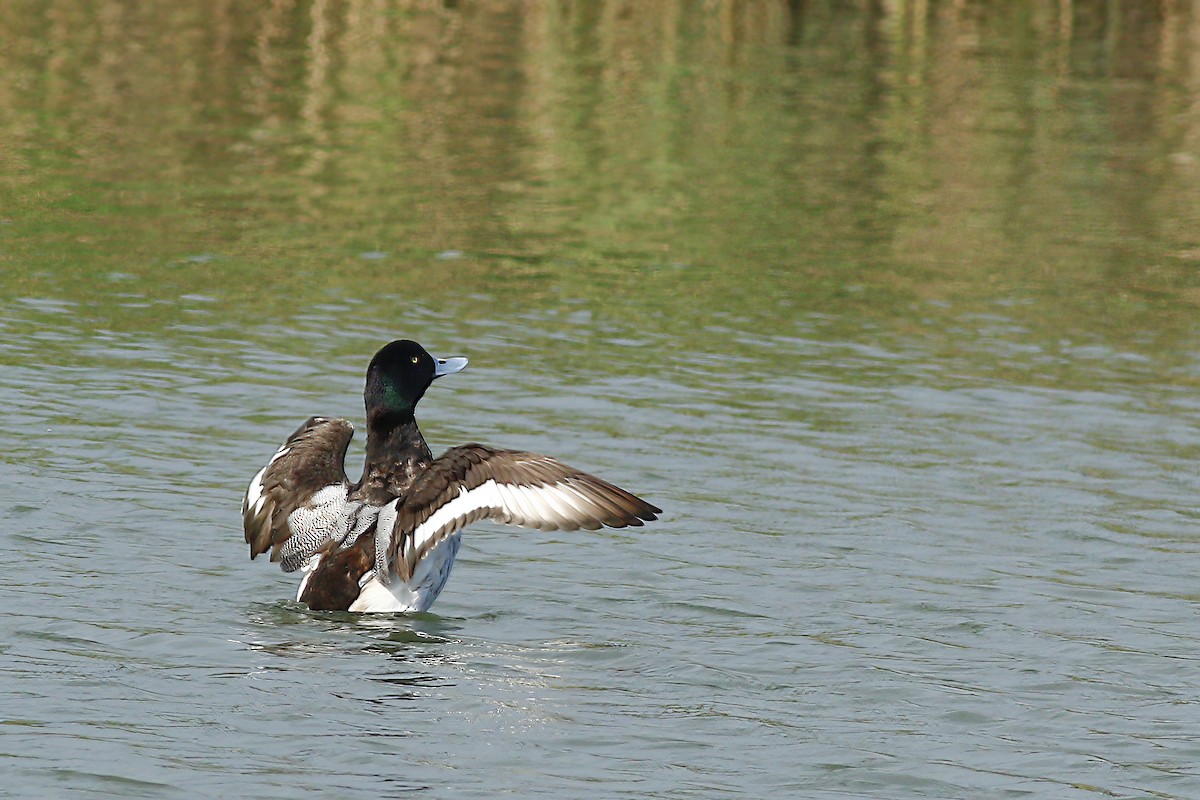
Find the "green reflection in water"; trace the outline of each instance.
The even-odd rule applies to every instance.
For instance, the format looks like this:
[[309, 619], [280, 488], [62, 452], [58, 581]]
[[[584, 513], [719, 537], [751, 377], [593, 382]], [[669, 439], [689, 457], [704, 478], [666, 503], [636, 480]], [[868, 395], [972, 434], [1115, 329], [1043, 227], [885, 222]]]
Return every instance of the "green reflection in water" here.
[[743, 333], [900, 343], [960, 361], [967, 371], [1006, 365], [1063, 380], [1080, 345], [1152, 359], [1168, 379], [1195, 383], [1200, 245], [1200, 73], [1192, 65], [1200, 21], [1172, 5], [1151, 13], [1136, 5], [898, 3], [858, 8], [823, 2], [761, 3], [428, 4], [313, 1], [302, 3], [13, 3], [0, 12], [0, 293], [78, 303], [66, 316], [82, 328], [171, 331], [190, 301], [208, 302], [209, 325], [293, 324], [312, 306], [388, 299], [360, 313], [381, 320], [406, 303], [480, 321], [587, 312], [617, 330], [667, 338], [678, 349], [729, 352]]

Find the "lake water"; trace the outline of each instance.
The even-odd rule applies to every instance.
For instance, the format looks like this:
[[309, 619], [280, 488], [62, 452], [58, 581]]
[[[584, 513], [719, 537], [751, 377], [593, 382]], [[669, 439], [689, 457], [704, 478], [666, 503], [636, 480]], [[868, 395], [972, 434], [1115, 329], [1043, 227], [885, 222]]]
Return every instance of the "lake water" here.
[[[0, 8], [0, 405], [3, 409], [0, 534], [9, 558], [0, 591], [0, 797], [427, 797], [1200, 798], [1200, 13], [1193, 4], [1085, 2], [452, 2], [63, 0]], [[666, 511], [644, 530], [548, 533], [477, 524], [433, 613], [407, 617], [311, 613], [293, 603], [294, 579], [246, 555], [238, 506], [248, 480], [307, 415], [346, 415], [360, 428], [349, 471], [361, 462], [363, 370], [380, 344], [404, 335], [472, 366], [429, 390], [419, 418], [434, 451], [473, 440], [549, 453], [637, 492]]]

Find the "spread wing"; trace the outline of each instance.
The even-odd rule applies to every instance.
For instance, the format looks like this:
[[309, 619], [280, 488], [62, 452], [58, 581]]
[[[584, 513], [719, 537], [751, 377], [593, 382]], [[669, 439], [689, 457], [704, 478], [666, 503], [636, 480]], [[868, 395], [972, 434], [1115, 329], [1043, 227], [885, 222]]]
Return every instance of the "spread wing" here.
[[271, 561], [280, 561], [284, 571], [290, 572], [300, 567], [310, 556], [328, 546], [331, 541], [341, 543], [356, 525], [358, 505], [347, 503], [349, 484], [344, 471], [344, 457], [353, 433], [353, 425], [347, 420], [312, 417], [294, 432], [250, 483], [242, 505], [245, 539], [249, 545], [251, 559], [271, 549]]
[[[662, 510], [601, 479], [546, 456], [533, 453], [495, 449], [476, 443], [450, 449], [433, 463], [401, 502], [395, 504], [395, 520], [387, 546], [390, 560], [403, 580], [410, 578], [421, 559], [440, 542], [472, 522], [487, 518], [500, 522], [545, 530], [569, 530], [637, 526], [655, 519]], [[391, 514], [380, 514], [379, 534], [385, 533], [384, 519]]]

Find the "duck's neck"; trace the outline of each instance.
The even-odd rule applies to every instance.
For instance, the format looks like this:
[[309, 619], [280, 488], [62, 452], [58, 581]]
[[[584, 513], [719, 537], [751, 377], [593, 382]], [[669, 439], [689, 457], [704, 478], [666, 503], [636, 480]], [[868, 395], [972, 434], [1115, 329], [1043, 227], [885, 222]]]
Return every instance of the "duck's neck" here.
[[358, 487], [358, 494], [371, 503], [381, 505], [406, 493], [420, 472], [432, 462], [432, 455], [412, 414], [381, 416], [369, 419], [364, 471]]

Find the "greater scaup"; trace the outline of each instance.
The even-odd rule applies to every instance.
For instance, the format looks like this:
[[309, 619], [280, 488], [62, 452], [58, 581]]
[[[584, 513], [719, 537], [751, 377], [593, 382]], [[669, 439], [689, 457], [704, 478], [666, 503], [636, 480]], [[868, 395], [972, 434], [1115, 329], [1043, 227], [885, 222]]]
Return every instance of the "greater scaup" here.
[[344, 459], [354, 428], [348, 420], [312, 417], [296, 430], [250, 483], [243, 502], [244, 531], [252, 559], [268, 550], [285, 572], [304, 571], [296, 599], [314, 610], [346, 610], [358, 612], [411, 612], [428, 610], [444, 587], [460, 545], [462, 527], [481, 519], [547, 530], [639, 526], [658, 517], [662, 510], [603, 480], [542, 455], [472, 444], [454, 447], [435, 460], [414, 419], [415, 406], [435, 379], [465, 369], [466, 358], [435, 358], [416, 342], [398, 339], [381, 348], [369, 364], [364, 394], [367, 424], [366, 460], [361, 480], [352, 484], [345, 474]]

